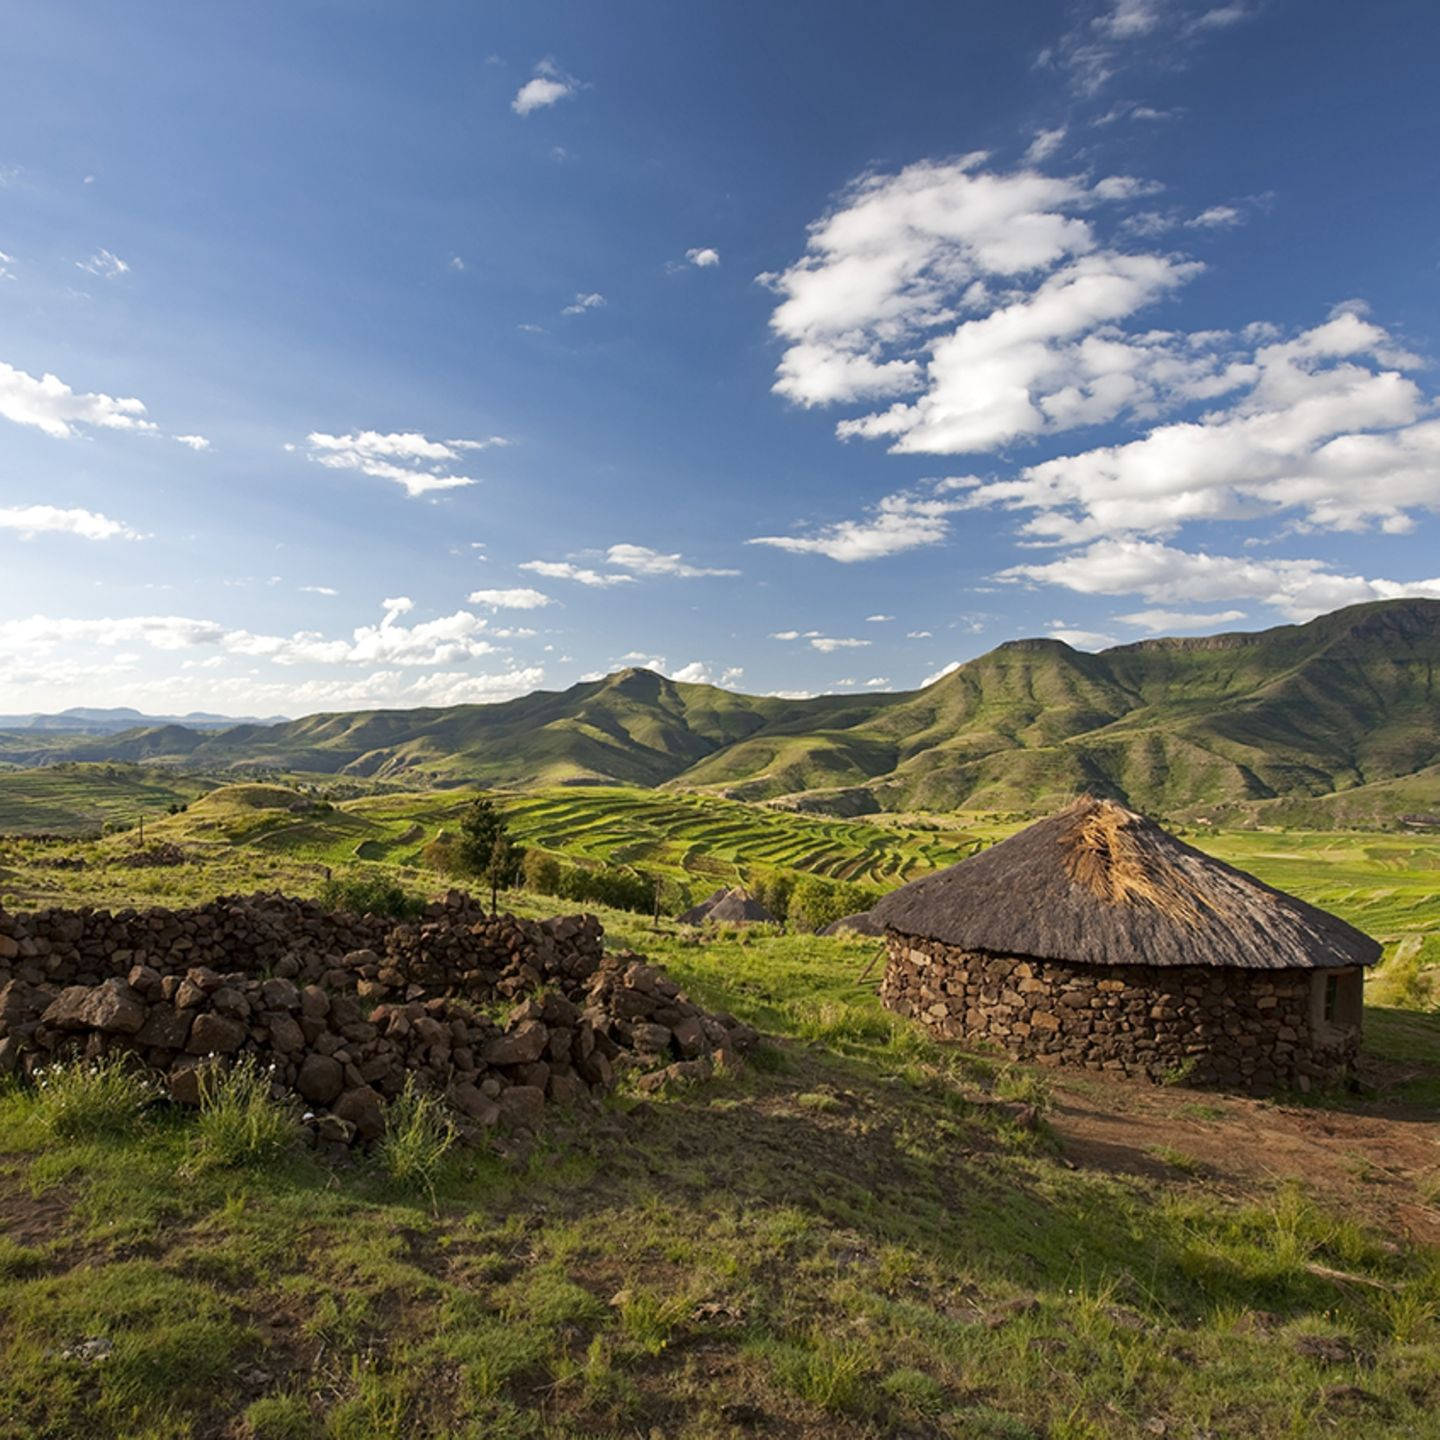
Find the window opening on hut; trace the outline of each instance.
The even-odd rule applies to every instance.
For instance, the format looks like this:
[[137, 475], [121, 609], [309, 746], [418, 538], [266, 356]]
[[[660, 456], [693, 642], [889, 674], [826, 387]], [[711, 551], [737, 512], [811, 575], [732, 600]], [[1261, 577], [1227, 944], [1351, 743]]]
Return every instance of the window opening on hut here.
[[1330, 974], [1325, 977], [1325, 985], [1323, 1007], [1323, 1015], [1324, 1021], [1335, 1023], [1339, 992], [1339, 977], [1334, 974]]

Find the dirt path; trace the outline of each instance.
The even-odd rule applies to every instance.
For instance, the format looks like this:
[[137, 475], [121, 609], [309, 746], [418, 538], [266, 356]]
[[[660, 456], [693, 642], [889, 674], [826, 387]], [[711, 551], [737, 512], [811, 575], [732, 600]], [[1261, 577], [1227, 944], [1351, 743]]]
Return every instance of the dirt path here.
[[1124, 1079], [1057, 1076], [1050, 1119], [1067, 1158], [1077, 1165], [1174, 1181], [1190, 1174], [1207, 1183], [1247, 1191], [1296, 1179], [1310, 1192], [1362, 1213], [1383, 1232], [1417, 1241], [1440, 1244], [1440, 1118], [1427, 1111], [1375, 1102], [1341, 1109], [1288, 1105], [1260, 1099], [1163, 1088]]

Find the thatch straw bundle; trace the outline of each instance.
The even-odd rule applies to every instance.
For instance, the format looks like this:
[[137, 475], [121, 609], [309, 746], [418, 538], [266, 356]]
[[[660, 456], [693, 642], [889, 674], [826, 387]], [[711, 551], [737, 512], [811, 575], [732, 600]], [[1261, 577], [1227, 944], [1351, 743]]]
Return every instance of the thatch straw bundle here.
[[1206, 966], [1272, 970], [1373, 964], [1382, 953], [1379, 944], [1341, 920], [1190, 847], [1148, 819], [1114, 802], [1087, 797], [986, 851], [889, 894], [870, 913], [888, 929], [969, 950], [1103, 965]]

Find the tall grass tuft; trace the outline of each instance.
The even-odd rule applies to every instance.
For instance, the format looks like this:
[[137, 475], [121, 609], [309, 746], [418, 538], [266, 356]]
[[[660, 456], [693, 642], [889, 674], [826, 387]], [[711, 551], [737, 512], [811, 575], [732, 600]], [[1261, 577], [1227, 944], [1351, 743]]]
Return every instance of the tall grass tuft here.
[[271, 1097], [271, 1070], [262, 1068], [252, 1057], [245, 1057], [227, 1070], [216, 1067], [203, 1069], [200, 1078], [200, 1112], [197, 1121], [192, 1168], [198, 1171], [264, 1164], [278, 1159], [298, 1139], [299, 1127], [294, 1104]]
[[427, 1194], [433, 1202], [442, 1162], [455, 1143], [457, 1132], [441, 1100], [419, 1091], [410, 1075], [401, 1094], [387, 1106], [385, 1131], [377, 1146], [377, 1154], [386, 1173], [400, 1186]]
[[121, 1136], [135, 1133], [143, 1121], [144, 1111], [161, 1096], [159, 1083], [123, 1054], [53, 1066], [35, 1072], [39, 1122], [53, 1138], [70, 1140]]

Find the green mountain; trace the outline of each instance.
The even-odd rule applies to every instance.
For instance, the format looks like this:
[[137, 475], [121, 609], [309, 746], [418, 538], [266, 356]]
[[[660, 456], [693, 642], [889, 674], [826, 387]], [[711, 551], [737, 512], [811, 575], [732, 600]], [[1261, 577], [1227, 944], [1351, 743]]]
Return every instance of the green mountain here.
[[240, 725], [216, 735], [167, 725], [66, 747], [66, 759], [166, 760], [209, 769], [269, 769], [351, 774], [441, 784], [464, 780], [515, 786], [615, 782], [711, 789], [739, 798], [843, 811], [1047, 808], [1085, 788], [1166, 814], [1349, 794], [1348, 815], [1371, 786], [1381, 808], [1425, 808], [1440, 761], [1440, 601], [1402, 600], [1352, 607], [1307, 623], [1252, 633], [1144, 641], [1089, 655], [1050, 638], [1008, 642], [917, 692], [791, 700], [740, 695], [632, 669], [559, 692], [539, 692], [504, 704], [314, 716], [280, 725]]

